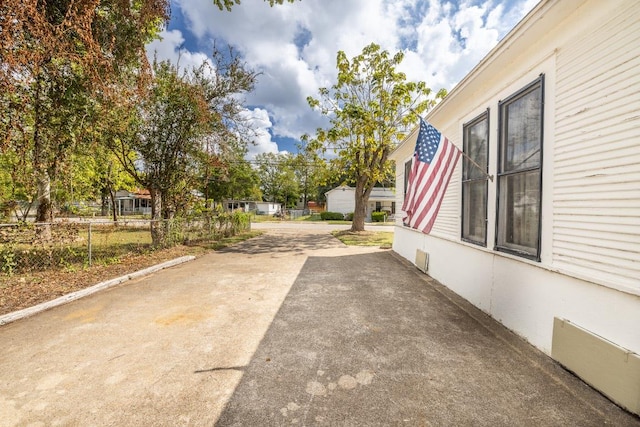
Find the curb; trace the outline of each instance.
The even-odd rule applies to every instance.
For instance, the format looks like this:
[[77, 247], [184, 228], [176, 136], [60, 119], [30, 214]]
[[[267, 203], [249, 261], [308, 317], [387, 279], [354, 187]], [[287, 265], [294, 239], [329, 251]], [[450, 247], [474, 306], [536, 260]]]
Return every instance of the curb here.
[[195, 259], [195, 256], [185, 256], [162, 263], [157, 264], [147, 268], [122, 276], [99, 283], [90, 287], [73, 292], [43, 303], [17, 311], [0, 316], [0, 326], [28, 317], [41, 312], [81, 298], [98, 292], [117, 285], [132, 279], [144, 276], [160, 270], [184, 263]]

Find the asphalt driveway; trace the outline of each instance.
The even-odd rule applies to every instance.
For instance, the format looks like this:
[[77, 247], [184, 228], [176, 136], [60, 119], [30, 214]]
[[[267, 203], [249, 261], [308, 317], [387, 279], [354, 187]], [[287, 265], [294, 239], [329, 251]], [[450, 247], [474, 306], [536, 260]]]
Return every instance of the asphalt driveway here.
[[262, 236], [227, 249], [0, 327], [0, 426], [74, 425], [81, 426], [142, 426], [399, 425], [640, 426], [640, 419], [623, 411], [535, 349], [387, 250], [345, 247], [320, 226], [279, 226]]

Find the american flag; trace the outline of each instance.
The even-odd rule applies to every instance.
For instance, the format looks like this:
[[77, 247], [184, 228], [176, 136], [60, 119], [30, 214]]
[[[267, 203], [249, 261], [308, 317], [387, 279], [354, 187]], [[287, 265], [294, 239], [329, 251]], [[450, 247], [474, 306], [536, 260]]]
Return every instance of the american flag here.
[[413, 158], [413, 162], [409, 176], [407, 190], [402, 208], [405, 213], [403, 220], [405, 224], [426, 234], [430, 232], [436, 218], [449, 182], [461, 153], [459, 149], [431, 125], [421, 119], [420, 127]]

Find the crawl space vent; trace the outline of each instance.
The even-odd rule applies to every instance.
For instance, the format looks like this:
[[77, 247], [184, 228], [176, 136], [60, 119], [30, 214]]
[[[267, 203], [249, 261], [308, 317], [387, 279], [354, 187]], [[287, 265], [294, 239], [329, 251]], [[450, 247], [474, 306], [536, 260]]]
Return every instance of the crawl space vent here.
[[418, 269], [425, 273], [429, 272], [428, 271], [429, 258], [429, 254], [424, 251], [418, 249], [417, 251], [416, 249], [415, 265], [416, 265]]

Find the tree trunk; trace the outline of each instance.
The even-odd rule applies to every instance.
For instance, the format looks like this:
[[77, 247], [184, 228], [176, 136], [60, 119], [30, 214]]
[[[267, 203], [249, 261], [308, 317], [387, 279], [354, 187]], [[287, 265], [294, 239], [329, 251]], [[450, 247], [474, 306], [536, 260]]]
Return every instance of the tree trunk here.
[[353, 218], [352, 223], [351, 232], [357, 232], [364, 231], [365, 220], [366, 216], [366, 209], [368, 201], [368, 198], [370, 191], [364, 191], [365, 183], [360, 181], [356, 183], [355, 192], [355, 205]]
[[53, 213], [51, 200], [50, 181], [49, 174], [45, 171], [37, 174], [37, 196], [38, 204], [35, 222], [38, 223], [42, 223], [46, 224], [39, 227], [38, 229], [38, 233], [41, 238], [47, 240], [51, 238], [51, 224], [53, 221]]
[[[33, 137], [34, 149], [34, 154], [33, 163], [36, 182], [38, 207], [37, 207], [35, 223], [45, 223], [50, 224], [53, 220], [53, 212], [51, 198], [51, 178], [47, 169], [47, 158], [43, 141], [40, 134], [41, 118], [41, 113], [40, 94], [41, 90], [40, 81], [40, 77], [38, 74], [37, 81], [34, 111], [34, 133]], [[46, 225], [39, 228], [38, 232], [42, 239], [51, 239], [51, 225]]]
[[112, 190], [114, 189], [109, 188], [108, 192], [110, 200], [111, 200], [112, 213], [112, 217], [114, 222], [117, 226], [118, 216], [116, 204], [115, 193], [116, 192]]
[[113, 190], [113, 186], [111, 180], [112, 167], [112, 163], [110, 161], [107, 170], [107, 176], [102, 179], [102, 185], [101, 194], [102, 198], [101, 215], [105, 217], [108, 213], [108, 208], [109, 200], [111, 201], [113, 216], [113, 222], [117, 221], [116, 213], [115, 200], [115, 195]]
[[51, 181], [49, 175], [46, 171], [40, 171], [36, 173], [37, 194], [38, 206], [36, 214], [36, 222], [43, 222], [50, 223], [53, 219], [53, 215], [51, 197]]
[[162, 209], [161, 196], [160, 190], [156, 188], [149, 188], [151, 199], [151, 220], [150, 227], [152, 242], [152, 246], [162, 246], [164, 243], [165, 228], [164, 228], [161, 216]]
[[107, 216], [108, 212], [108, 202], [110, 198], [108, 193], [104, 187], [101, 193], [101, 204], [100, 215], [103, 216]]

